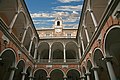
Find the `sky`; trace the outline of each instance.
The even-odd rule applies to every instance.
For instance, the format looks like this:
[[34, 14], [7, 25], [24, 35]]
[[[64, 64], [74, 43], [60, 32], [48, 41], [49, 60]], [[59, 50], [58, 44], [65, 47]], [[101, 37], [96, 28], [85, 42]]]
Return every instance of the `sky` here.
[[62, 18], [63, 22], [64, 29], [65, 28], [78, 28], [79, 20], [80, 20], [80, 16], [83, 4], [83, 0], [25, 0], [27, 7], [32, 18], [34, 24], [37, 29], [42, 28], [52, 28], [53, 24], [54, 26], [54, 21], [57, 16], [60, 16]]

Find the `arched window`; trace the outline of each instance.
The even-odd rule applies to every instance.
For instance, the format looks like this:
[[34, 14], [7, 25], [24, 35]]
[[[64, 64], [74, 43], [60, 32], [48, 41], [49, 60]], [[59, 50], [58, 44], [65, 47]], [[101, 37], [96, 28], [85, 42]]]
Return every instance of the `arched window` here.
[[60, 21], [57, 21], [57, 26], [60, 26]]

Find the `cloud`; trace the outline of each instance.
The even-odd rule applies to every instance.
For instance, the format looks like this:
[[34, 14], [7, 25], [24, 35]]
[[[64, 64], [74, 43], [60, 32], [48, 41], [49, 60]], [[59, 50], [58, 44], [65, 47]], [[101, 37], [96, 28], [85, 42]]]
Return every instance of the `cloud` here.
[[58, 6], [52, 9], [55, 9], [53, 10], [65, 11], [81, 11], [82, 9], [82, 5], [78, 5], [76, 6]]
[[81, 0], [58, 0], [59, 2], [64, 3], [76, 2], [83, 1]]

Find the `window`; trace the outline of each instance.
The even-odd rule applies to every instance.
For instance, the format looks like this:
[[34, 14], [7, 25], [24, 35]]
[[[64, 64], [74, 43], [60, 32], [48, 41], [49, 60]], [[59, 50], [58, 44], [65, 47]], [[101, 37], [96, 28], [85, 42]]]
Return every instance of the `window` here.
[[60, 26], [60, 21], [57, 21], [57, 26]]

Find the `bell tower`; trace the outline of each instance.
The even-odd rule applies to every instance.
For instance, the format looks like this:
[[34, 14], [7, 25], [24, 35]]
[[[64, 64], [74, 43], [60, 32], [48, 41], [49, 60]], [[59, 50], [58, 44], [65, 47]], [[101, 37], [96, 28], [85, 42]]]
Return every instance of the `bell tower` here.
[[56, 16], [55, 21], [54, 27], [55, 33], [62, 33], [63, 26], [62, 22], [63, 24], [62, 18], [61, 17], [57, 17]]

